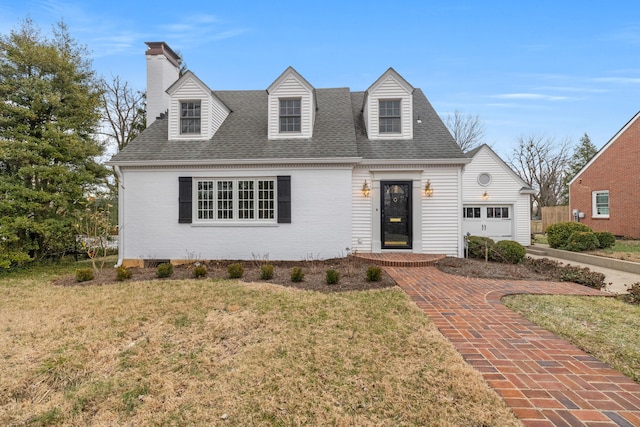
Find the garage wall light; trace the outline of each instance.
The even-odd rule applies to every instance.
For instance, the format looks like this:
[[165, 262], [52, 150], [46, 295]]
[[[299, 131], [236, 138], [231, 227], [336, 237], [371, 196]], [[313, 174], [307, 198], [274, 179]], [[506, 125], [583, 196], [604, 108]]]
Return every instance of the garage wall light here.
[[489, 195], [487, 191], [485, 190], [482, 196], [483, 199], [486, 200], [489, 198]]

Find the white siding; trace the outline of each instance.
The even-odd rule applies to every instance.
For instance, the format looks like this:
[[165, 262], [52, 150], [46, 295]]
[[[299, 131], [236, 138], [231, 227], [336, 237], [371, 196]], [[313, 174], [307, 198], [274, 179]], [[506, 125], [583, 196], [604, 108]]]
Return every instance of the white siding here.
[[[368, 170], [355, 168], [353, 172], [352, 189], [353, 205], [352, 224], [353, 235], [352, 248], [353, 252], [369, 253], [372, 252], [373, 225], [373, 200], [374, 196], [372, 175]], [[362, 189], [365, 179], [371, 191], [368, 198], [363, 196]]]
[[[268, 124], [269, 139], [300, 138], [308, 138], [312, 137], [315, 114], [315, 105], [313, 97], [313, 91], [308, 88], [292, 74], [289, 74], [280, 85], [269, 93]], [[279, 100], [282, 99], [290, 99], [301, 98], [301, 133], [279, 133]]]
[[[367, 100], [364, 113], [365, 122], [367, 129], [367, 134], [370, 139], [413, 139], [413, 98], [412, 93], [405, 88], [393, 75], [389, 75], [368, 92]], [[379, 100], [401, 99], [401, 134], [381, 134], [379, 131]]]
[[[220, 127], [230, 112], [217, 98], [213, 96], [209, 90], [201, 87], [196, 80], [191, 78], [186, 80], [183, 84], [172, 93], [171, 100], [169, 106], [169, 140], [193, 140], [210, 139]], [[201, 100], [201, 133], [198, 135], [189, 134], [184, 136], [180, 132], [180, 103], [183, 101], [194, 101]]]
[[[513, 205], [514, 234], [513, 239], [524, 246], [530, 245], [530, 216], [529, 195], [519, 193], [524, 185], [504, 163], [488, 148], [483, 147], [476, 154], [472, 160], [465, 168], [463, 179], [463, 205]], [[483, 186], [478, 183], [478, 176], [483, 173], [489, 173], [492, 179], [488, 186]], [[482, 197], [485, 191], [489, 194], [486, 199]]]
[[[353, 198], [353, 209], [352, 226], [353, 232], [352, 247], [355, 252], [384, 252], [381, 248], [380, 213], [381, 181], [399, 180], [412, 182], [413, 190], [413, 207], [412, 211], [413, 227], [413, 253], [445, 254], [451, 256], [461, 256], [461, 236], [460, 195], [461, 191], [460, 166], [440, 166], [411, 165], [404, 167], [372, 166], [368, 168], [358, 167], [354, 168], [351, 190]], [[424, 196], [424, 188], [428, 178], [431, 182], [434, 192], [431, 198]], [[368, 198], [363, 196], [362, 189], [365, 179], [372, 190]]]
[[[140, 170], [123, 168], [123, 205], [125, 211], [120, 224], [123, 238], [120, 256], [124, 259], [204, 259], [239, 259], [250, 260], [255, 256], [267, 256], [272, 260], [299, 260], [309, 256], [316, 258], [331, 258], [347, 255], [347, 248], [351, 248], [351, 169], [326, 169], [301, 167], [297, 168], [280, 168], [220, 170], [194, 169]], [[178, 177], [275, 177], [279, 175], [291, 175], [292, 224], [249, 225], [251, 223], [210, 226], [178, 223]]]
[[[422, 189], [421, 193], [422, 211], [421, 221], [423, 229], [422, 253], [443, 254], [450, 256], [461, 256], [461, 212], [459, 200], [461, 189], [461, 184], [459, 176], [460, 166], [443, 167], [431, 167], [424, 170], [422, 177]], [[431, 197], [424, 196], [424, 186], [427, 180], [430, 180], [433, 193]]]

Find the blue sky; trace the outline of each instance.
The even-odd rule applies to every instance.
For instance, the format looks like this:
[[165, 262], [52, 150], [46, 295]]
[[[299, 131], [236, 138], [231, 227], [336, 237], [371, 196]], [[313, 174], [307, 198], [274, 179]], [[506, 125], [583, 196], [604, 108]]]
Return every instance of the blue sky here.
[[456, 110], [479, 116], [485, 127], [485, 139], [503, 158], [509, 157], [519, 136], [539, 135], [577, 141], [586, 131], [599, 149], [640, 110], [640, 1], [615, 1], [573, 0], [559, 1], [361, 1], [214, 1], [166, 2], [59, 0], [25, 0], [0, 4], [0, 33], [7, 34], [20, 20], [28, 16], [46, 32], [61, 18], [68, 25], [71, 35], [91, 50], [95, 68], [101, 76], [119, 75], [142, 91], [145, 85], [144, 41], [164, 41], [183, 55], [188, 67], [212, 89], [266, 89], [290, 64], [316, 87], [349, 87], [353, 90], [364, 90], [390, 66], [414, 86], [422, 89], [441, 117]]

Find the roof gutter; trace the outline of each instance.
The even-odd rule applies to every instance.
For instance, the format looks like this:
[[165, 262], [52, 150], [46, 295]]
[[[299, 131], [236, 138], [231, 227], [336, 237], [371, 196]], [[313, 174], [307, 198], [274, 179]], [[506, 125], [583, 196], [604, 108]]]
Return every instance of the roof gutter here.
[[359, 163], [362, 165], [387, 165], [410, 164], [444, 165], [464, 165], [470, 163], [472, 159], [468, 158], [445, 158], [443, 159], [364, 159]]
[[109, 161], [105, 163], [110, 166], [129, 167], [144, 167], [155, 166], [159, 167], [176, 166], [215, 166], [222, 165], [226, 166], [235, 165], [263, 165], [267, 166], [275, 164], [337, 164], [352, 165], [360, 163], [363, 159], [360, 157], [341, 157], [337, 158], [274, 158], [252, 159], [222, 159], [218, 160], [206, 159], [182, 160], [157, 160]]

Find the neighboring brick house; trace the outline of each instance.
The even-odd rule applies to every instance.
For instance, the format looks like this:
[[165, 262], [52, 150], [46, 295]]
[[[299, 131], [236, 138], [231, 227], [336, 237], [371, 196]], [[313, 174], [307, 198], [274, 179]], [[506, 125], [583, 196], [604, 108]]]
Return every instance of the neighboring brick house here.
[[596, 231], [607, 231], [619, 236], [630, 238], [640, 238], [640, 111], [619, 131], [602, 148], [573, 178], [569, 183], [570, 189], [570, 210], [584, 214], [580, 221]]

